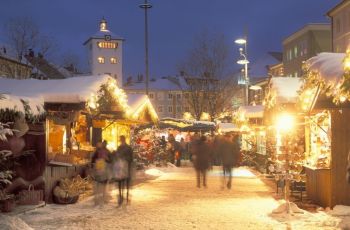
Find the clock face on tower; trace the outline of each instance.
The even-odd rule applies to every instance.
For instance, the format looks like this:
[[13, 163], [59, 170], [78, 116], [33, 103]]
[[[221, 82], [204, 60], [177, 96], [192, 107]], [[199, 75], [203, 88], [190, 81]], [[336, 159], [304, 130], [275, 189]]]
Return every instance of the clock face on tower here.
[[111, 36], [109, 35], [105, 35], [105, 39], [106, 41], [110, 41], [111, 40]]

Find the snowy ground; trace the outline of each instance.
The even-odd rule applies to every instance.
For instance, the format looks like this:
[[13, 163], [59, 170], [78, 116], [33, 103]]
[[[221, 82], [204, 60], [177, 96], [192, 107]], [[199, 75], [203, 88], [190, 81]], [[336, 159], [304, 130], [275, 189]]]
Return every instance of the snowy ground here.
[[91, 198], [77, 204], [64, 206], [54, 205], [49, 205], [18, 216], [33, 229], [170, 229], [293, 229], [346, 229], [350, 214], [348, 209], [342, 207], [333, 211], [334, 217], [324, 212], [299, 214], [290, 218], [283, 215], [272, 215], [271, 213], [280, 203], [273, 198], [274, 191], [250, 171], [244, 168], [235, 169], [232, 190], [221, 190], [221, 176], [218, 170], [212, 171], [208, 179], [208, 188], [196, 188], [193, 168], [169, 169], [162, 172], [154, 169], [147, 172], [160, 177], [155, 180], [134, 186], [132, 193], [132, 200], [131, 205], [117, 208], [115, 191], [110, 192], [113, 198], [110, 203], [102, 207], [94, 207]]

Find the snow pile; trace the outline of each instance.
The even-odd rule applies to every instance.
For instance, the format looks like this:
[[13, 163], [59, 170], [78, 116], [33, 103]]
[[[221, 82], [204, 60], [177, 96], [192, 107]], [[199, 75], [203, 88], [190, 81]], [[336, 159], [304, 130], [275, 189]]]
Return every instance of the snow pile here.
[[32, 228], [27, 225], [23, 220], [17, 217], [13, 217], [5, 215], [0, 215], [0, 228], [3, 230], [32, 230]]
[[346, 216], [350, 217], [350, 206], [338, 205], [337, 205], [333, 208], [334, 209], [328, 212], [328, 213], [332, 215], [333, 216]]
[[145, 172], [145, 174], [153, 176], [160, 176], [164, 174], [163, 172], [158, 169], [154, 168], [150, 168], [152, 169], [147, 169]]
[[271, 89], [276, 95], [276, 102], [279, 103], [294, 103], [297, 101], [298, 97], [298, 92], [300, 89], [303, 83], [301, 78], [289, 77], [275, 77], [271, 79]]
[[21, 80], [4, 78], [0, 78], [0, 92], [7, 94], [14, 95], [22, 97], [23, 96], [39, 98], [42, 97], [45, 102], [58, 103], [75, 103], [86, 102], [90, 97], [92, 93], [96, 94], [102, 84], [106, 83], [110, 78], [107, 74], [102, 76], [85, 76], [56, 80], [41, 80], [31, 79]]
[[343, 61], [345, 57], [345, 53], [329, 53], [325, 52], [317, 55], [318, 56], [313, 57], [306, 61], [307, 66], [309, 71], [315, 71], [319, 73], [319, 76], [327, 82], [332, 82], [336, 83], [340, 81], [341, 80], [344, 73]]

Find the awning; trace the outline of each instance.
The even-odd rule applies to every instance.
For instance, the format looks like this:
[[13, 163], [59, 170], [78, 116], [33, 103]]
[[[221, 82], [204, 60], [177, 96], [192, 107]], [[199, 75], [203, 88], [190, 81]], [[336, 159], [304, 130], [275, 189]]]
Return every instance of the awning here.
[[262, 105], [256, 105], [254, 106], [243, 106], [239, 107], [238, 111], [242, 113], [244, 113], [246, 118], [263, 118], [264, 112], [264, 106]]

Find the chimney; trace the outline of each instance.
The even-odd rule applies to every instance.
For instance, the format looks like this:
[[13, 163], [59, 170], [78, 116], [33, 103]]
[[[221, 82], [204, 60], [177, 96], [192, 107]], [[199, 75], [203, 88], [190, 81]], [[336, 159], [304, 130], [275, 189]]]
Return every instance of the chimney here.
[[29, 49], [29, 57], [32, 58], [34, 57], [34, 51], [31, 49]]

